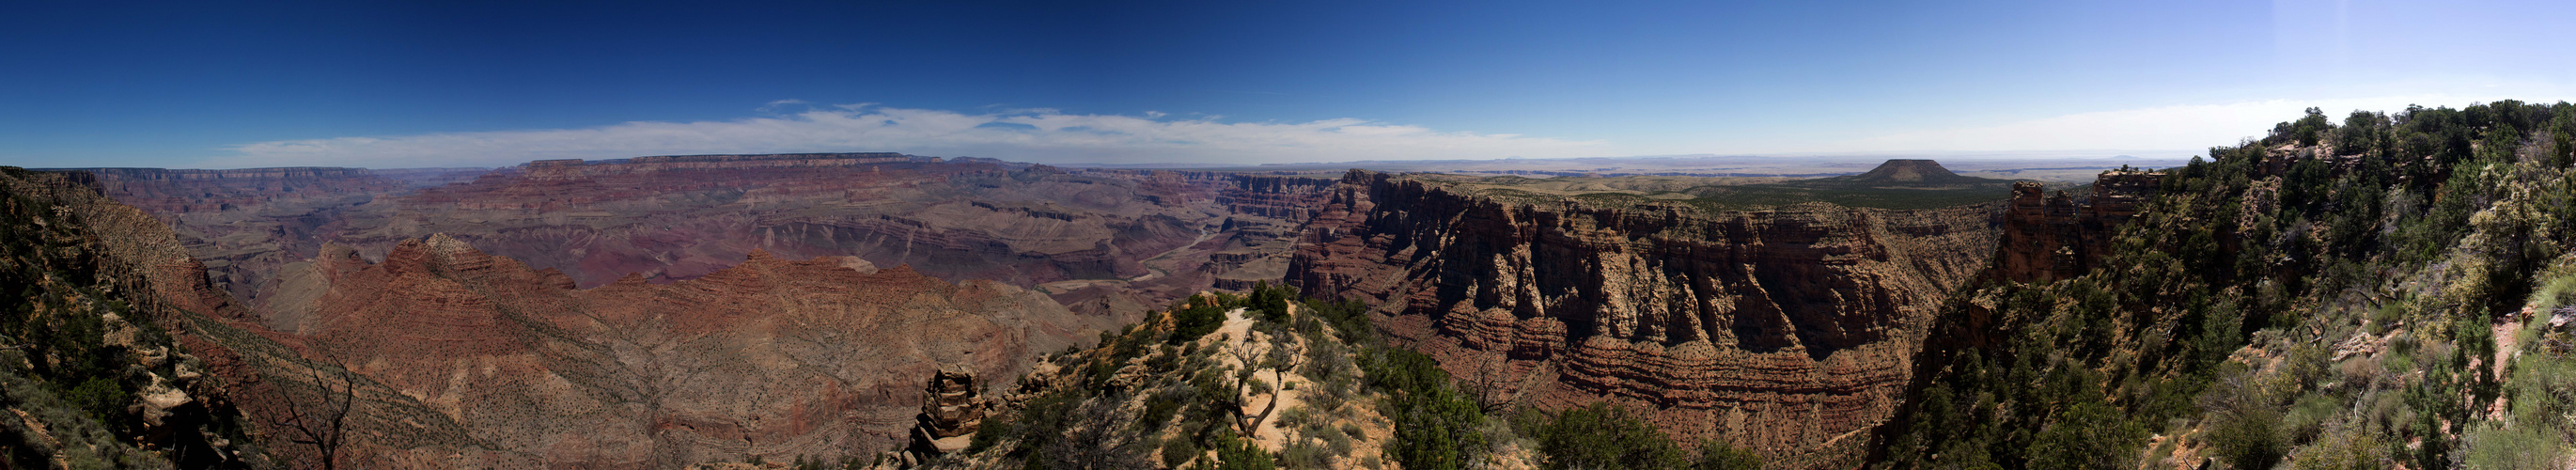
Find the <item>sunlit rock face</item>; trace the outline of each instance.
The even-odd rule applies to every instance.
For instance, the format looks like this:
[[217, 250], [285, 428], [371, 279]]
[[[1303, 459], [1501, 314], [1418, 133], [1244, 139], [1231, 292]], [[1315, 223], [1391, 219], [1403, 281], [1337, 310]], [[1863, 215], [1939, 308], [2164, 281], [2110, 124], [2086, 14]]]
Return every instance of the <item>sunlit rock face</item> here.
[[1568, 407], [1606, 398], [1651, 408], [1658, 425], [1684, 439], [1718, 438], [1748, 445], [1792, 466], [1830, 466], [1860, 459], [1870, 429], [1890, 417], [1912, 372], [1911, 361], [1937, 305], [1948, 293], [1980, 275], [1996, 252], [2003, 204], [1985, 204], [1933, 210], [1864, 209], [1814, 204], [1744, 212], [1712, 212], [1671, 204], [1596, 206], [1570, 199], [1553, 203], [1509, 202], [1459, 191], [1438, 182], [1354, 171], [1332, 193], [1332, 200], [1313, 220], [1289, 271], [1290, 281], [1310, 293], [1378, 300], [1382, 330], [1435, 356], [1454, 374], [1469, 382], [1490, 382], [1497, 396], [1550, 407]]
[[2098, 177], [2088, 197], [2079, 198], [2064, 191], [2051, 193], [2035, 182], [2016, 182], [2004, 221], [2004, 234], [1994, 273], [1996, 277], [2017, 282], [2030, 282], [2071, 278], [2094, 267], [2111, 249], [2112, 235], [2117, 227], [2137, 214], [2139, 204], [2159, 191], [2163, 173], [2120, 170], [2105, 172]]

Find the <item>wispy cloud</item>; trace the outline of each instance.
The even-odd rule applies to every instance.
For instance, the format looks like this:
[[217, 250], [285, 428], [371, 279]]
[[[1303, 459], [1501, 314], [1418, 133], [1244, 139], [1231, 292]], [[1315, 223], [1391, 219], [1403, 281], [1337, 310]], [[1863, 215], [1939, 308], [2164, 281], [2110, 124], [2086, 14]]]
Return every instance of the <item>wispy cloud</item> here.
[[1880, 151], [2021, 151], [2094, 149], [2195, 150], [2238, 143], [2240, 139], [2260, 136], [2279, 122], [2294, 120], [2308, 107], [2318, 107], [2337, 122], [2354, 110], [2396, 113], [2410, 105], [2458, 107], [2491, 100], [2444, 94], [2308, 100], [2272, 100], [2217, 104], [2182, 105], [2072, 114], [1991, 125], [1904, 132], [1859, 139], [1845, 144], [1820, 146], [1817, 150]]
[[[1608, 143], [1428, 129], [1356, 119], [1332, 119], [1301, 123], [1221, 122], [1214, 118], [1170, 119], [1163, 112], [1137, 116], [1062, 113], [1051, 109], [1025, 109], [976, 114], [939, 110], [895, 108], [862, 104], [807, 109], [797, 113], [722, 121], [678, 122], [632, 122], [591, 128], [432, 134], [382, 137], [357, 137], [261, 142], [231, 147], [234, 154], [207, 161], [205, 167], [326, 166], [407, 167], [473, 165], [501, 167], [539, 158], [619, 158], [644, 155], [834, 151], [894, 151], [928, 155], [975, 156], [1042, 162], [1289, 162], [1391, 159], [1603, 156]], [[804, 104], [784, 99], [765, 109]]]

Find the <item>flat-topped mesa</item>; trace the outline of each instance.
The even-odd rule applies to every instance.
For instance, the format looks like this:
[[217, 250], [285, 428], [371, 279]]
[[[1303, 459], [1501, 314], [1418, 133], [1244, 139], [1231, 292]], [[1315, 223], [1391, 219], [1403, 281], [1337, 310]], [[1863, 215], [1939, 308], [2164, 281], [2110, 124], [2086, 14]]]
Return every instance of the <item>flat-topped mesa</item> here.
[[1947, 169], [1934, 160], [1922, 159], [1890, 159], [1869, 171], [1862, 174], [1822, 179], [1818, 181], [1833, 181], [1883, 185], [1945, 185], [1989, 183], [1993, 180], [1959, 175]]
[[1521, 402], [1556, 409], [1606, 399], [1650, 406], [1658, 426], [1684, 440], [1719, 439], [1754, 447], [1788, 468], [1829, 467], [1857, 462], [1870, 429], [1890, 417], [1912, 372], [1910, 359], [1941, 299], [1979, 274], [1996, 250], [2001, 203], [1917, 210], [1851, 208], [1826, 204], [1793, 204], [1773, 210], [1713, 212], [1682, 204], [1589, 202], [1573, 199], [1527, 203], [1486, 196], [1438, 180], [1355, 171], [1344, 178], [1310, 224], [1288, 271], [1289, 283], [1317, 296], [1374, 299], [1389, 337], [1433, 356], [1460, 378], [1512, 384]]

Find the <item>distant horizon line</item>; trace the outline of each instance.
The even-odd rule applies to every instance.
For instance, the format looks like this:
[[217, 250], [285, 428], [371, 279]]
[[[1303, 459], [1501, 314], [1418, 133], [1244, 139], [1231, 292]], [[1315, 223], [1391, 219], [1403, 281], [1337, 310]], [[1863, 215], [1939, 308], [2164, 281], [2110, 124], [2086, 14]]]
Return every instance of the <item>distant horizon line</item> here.
[[[350, 168], [374, 170], [439, 170], [496, 169], [526, 166], [531, 163], [552, 161], [617, 162], [641, 158], [729, 156], [848, 155], [898, 155], [955, 159], [977, 159], [1068, 168], [1134, 169], [1227, 168], [1265, 169], [1308, 168], [1366, 164], [1421, 164], [1487, 162], [1521, 162], [1528, 163], [1630, 160], [1749, 159], [1823, 158], [1827, 161], [1856, 162], [1882, 158], [1915, 157], [1980, 161], [2047, 160], [2054, 159], [2180, 161], [2204, 154], [2206, 150], [2077, 149], [2048, 151], [2035, 150], [1991, 151], [1887, 151], [1669, 154], [1581, 157], [1502, 157], [1478, 159], [1437, 158], [1415, 159], [1378, 159], [1317, 162], [1263, 163], [1248, 164], [1238, 163], [1154, 162], [1126, 163], [1085, 162], [1075, 163], [1045, 163], [966, 155], [944, 156], [881, 151], [734, 153], [710, 153], [636, 156], [600, 159], [569, 158], [559, 159], [532, 159], [515, 164], [500, 166], [400, 166], [386, 167], [364, 166], [316, 166], [312, 165], [226, 168], [122, 166], [80, 167], [20, 167], [32, 171], [66, 171], [111, 169], [206, 170], [245, 170], [323, 168]], [[2192, 154], [2172, 157], [2142, 155], [2185, 151]]]

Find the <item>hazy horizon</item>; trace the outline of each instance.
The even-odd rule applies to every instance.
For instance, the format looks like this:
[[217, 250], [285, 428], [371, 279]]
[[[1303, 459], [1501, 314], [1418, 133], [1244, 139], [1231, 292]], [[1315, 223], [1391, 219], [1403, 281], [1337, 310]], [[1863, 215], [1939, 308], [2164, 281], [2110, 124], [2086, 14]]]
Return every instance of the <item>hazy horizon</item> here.
[[500, 167], [530, 160], [681, 154], [882, 151], [1062, 164], [1236, 164], [1684, 155], [1850, 155], [2125, 152], [2142, 157], [2183, 157], [2239, 141], [2313, 106], [2333, 115], [2515, 99], [2550, 103], [2576, 95], [2576, 66], [2539, 59], [2576, 35], [2559, 27], [2500, 28], [2494, 19], [2562, 17], [2576, 6], [2546, 2], [2453, 2], [2426, 6], [2365, 0], [2123, 4], [2004, 2], [1971, 5], [1535, 4], [1056, 5], [1044, 3], [911, 6], [776, 4], [721, 8], [659, 4], [165, 6], [135, 10], [82, 4], [36, 5], [0, 21], [0, 54], [24, 73], [1, 75], [0, 164], [30, 167]]

